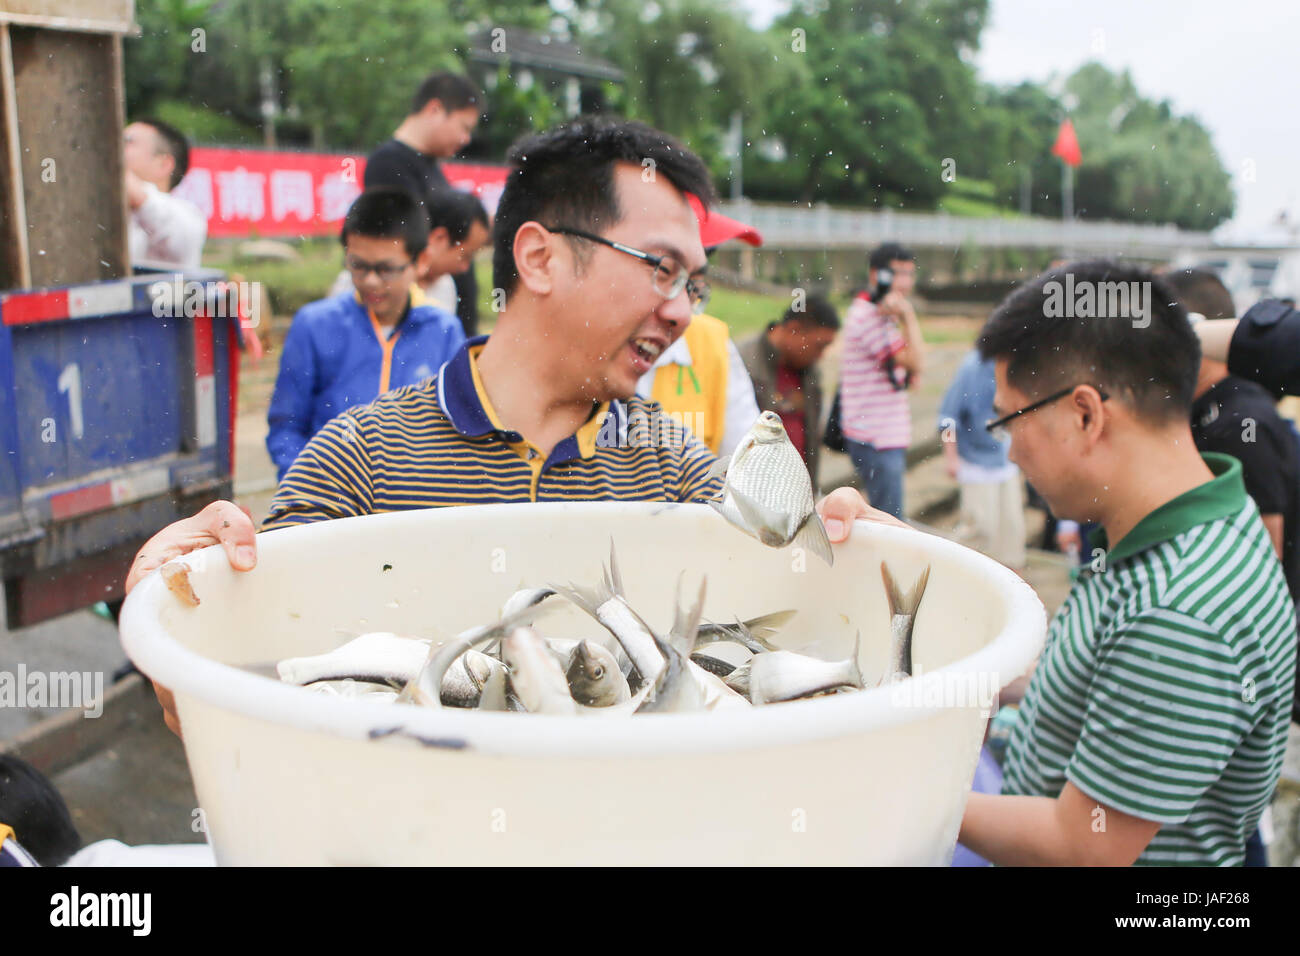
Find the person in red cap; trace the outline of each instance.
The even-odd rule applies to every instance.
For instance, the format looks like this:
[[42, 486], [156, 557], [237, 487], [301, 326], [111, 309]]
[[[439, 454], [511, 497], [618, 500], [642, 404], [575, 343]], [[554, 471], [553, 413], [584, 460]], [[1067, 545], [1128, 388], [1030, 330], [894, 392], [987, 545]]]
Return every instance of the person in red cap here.
[[[686, 425], [718, 456], [730, 455], [759, 415], [753, 384], [725, 322], [708, 314], [696, 314], [680, 338], [659, 355], [653, 367], [638, 380], [637, 395], [657, 401], [670, 416]], [[692, 196], [692, 204], [700, 224], [700, 240], [707, 253], [728, 240], [739, 239], [755, 247], [763, 242], [756, 229], [714, 211], [706, 212]]]

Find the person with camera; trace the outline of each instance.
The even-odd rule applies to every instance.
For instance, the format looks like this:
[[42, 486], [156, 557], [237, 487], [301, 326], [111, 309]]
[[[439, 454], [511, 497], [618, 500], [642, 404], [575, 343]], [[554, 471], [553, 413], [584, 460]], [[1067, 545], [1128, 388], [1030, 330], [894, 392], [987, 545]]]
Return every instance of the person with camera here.
[[916, 278], [915, 254], [895, 242], [882, 244], [870, 256], [868, 289], [859, 294], [846, 312], [840, 384], [840, 424], [846, 450], [861, 476], [870, 505], [895, 517], [902, 518], [905, 456], [912, 432], [907, 389], [915, 385], [923, 368], [924, 347], [916, 313], [908, 299]]

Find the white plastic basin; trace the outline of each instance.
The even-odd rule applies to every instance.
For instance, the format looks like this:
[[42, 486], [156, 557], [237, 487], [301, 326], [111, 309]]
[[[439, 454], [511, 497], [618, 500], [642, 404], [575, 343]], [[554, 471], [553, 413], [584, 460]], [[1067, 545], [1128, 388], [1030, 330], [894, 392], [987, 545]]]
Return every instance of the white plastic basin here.
[[[699, 505], [581, 503], [448, 508], [338, 520], [260, 535], [257, 570], [236, 574], [217, 547], [187, 556], [200, 607], [184, 607], [154, 573], [132, 592], [120, 620], [124, 646], [140, 669], [175, 692], [187, 755], [217, 859], [222, 864], [946, 864], [951, 856], [988, 714], [989, 696], [1028, 667], [1044, 641], [1045, 612], [1031, 589], [1014, 574], [971, 550], [933, 536], [859, 522], [830, 569], [814, 556], [765, 548]], [[879, 566], [886, 559], [904, 589], [928, 563], [932, 571], [913, 634], [917, 677], [894, 686], [737, 711], [605, 719], [426, 709], [320, 695], [232, 667], [328, 651], [356, 633], [378, 630], [442, 638], [494, 619], [513, 591], [554, 581], [596, 582], [613, 537], [629, 598], [653, 627], [668, 629], [677, 574], [708, 575], [705, 615], [723, 622], [792, 607], [800, 612], [774, 642], [795, 650], [815, 640], [818, 656], [846, 657], [860, 628], [860, 662], [870, 687], [885, 669], [890, 623]], [[538, 622], [545, 634], [595, 637], [600, 625], [568, 605]]]

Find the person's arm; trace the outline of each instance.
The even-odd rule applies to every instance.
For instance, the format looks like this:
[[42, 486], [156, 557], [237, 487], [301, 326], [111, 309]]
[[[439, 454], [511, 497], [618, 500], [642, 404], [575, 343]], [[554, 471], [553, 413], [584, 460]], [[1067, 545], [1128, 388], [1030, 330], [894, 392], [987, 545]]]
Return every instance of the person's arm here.
[[1228, 363], [1230, 372], [1258, 383], [1274, 394], [1300, 394], [1300, 312], [1277, 300], [1260, 300], [1238, 320], [1214, 320], [1197, 323], [1192, 327], [1201, 340], [1203, 356]]
[[[1058, 797], [973, 795], [963, 819], [960, 840], [966, 846], [998, 865], [1131, 865], [1165, 824], [1183, 823], [1223, 773], [1240, 742], [1259, 717], [1254, 696], [1244, 701], [1242, 665], [1222, 635], [1200, 620], [1172, 609], [1154, 607], [1126, 622], [1097, 646], [1097, 666], [1089, 681], [1082, 726], [1066, 770], [1067, 782]], [[1146, 673], [1149, 661], [1161, 661], [1159, 677]], [[1160, 687], [1158, 691], [1128, 691], [1147, 684]], [[1044, 698], [1058, 691], [1041, 687]], [[1259, 560], [1243, 562], [1258, 568]]]
[[753, 384], [736, 344], [728, 338], [728, 380], [725, 424], [720, 444], [719, 455], [724, 457], [731, 455], [760, 414]]
[[[232, 568], [238, 571], [251, 571], [256, 565], [255, 528], [248, 512], [230, 501], [215, 501], [194, 516], [171, 524], [150, 538], [136, 555], [127, 575], [124, 589], [127, 594], [146, 576], [173, 559], [198, 549], [217, 544], [222, 545]], [[154, 689], [163, 711], [166, 725], [179, 737], [181, 730], [172, 693], [155, 682]]]
[[924, 366], [925, 348], [919, 324], [913, 306], [905, 297], [896, 292], [890, 292], [879, 305], [880, 311], [894, 319], [901, 331], [904, 343], [903, 347], [894, 354], [895, 364], [909, 372], [914, 384], [918, 381]]
[[148, 237], [151, 257], [187, 268], [196, 268], [200, 265], [207, 226], [202, 214], [196, 207], [184, 200], [161, 191], [151, 184], [143, 183], [145, 198], [133, 211], [135, 221]]
[[336, 415], [309, 441], [281, 481], [262, 527], [263, 531], [333, 519], [374, 513], [373, 473], [367, 434], [370, 424], [366, 405]]
[[1159, 831], [1160, 823], [1127, 814], [1091, 799], [1071, 783], [1067, 783], [1058, 798], [970, 793], [959, 836], [962, 845], [995, 864], [1007, 866], [1131, 866]]
[[278, 376], [268, 411], [267, 450], [277, 468], [277, 480], [281, 480], [312, 436], [311, 427], [317, 391], [318, 364], [306, 321], [300, 312], [294, 320], [284, 342]]

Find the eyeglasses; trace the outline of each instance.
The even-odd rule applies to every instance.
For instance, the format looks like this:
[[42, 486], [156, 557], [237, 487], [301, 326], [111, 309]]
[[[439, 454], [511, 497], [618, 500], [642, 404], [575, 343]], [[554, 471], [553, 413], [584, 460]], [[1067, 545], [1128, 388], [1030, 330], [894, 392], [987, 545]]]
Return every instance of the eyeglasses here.
[[[1014, 419], [1038, 409], [1072, 393], [1079, 386], [1072, 385], [998, 419], [989, 422], [984, 426], [990, 433], [1004, 426]], [[1103, 402], [1108, 400], [1108, 394], [1098, 386], [1091, 386], [1097, 391], [1100, 398]]]
[[640, 259], [653, 267], [652, 283], [654, 290], [667, 299], [674, 299], [685, 290], [691, 303], [693, 312], [698, 315], [703, 312], [710, 298], [711, 290], [707, 281], [699, 277], [692, 277], [686, 267], [671, 256], [656, 256], [581, 230], [564, 227], [546, 227], [550, 232], [572, 236], [600, 243]]
[[345, 268], [352, 274], [355, 283], [362, 281], [368, 272], [374, 272], [379, 279], [384, 282], [390, 282], [400, 277], [405, 270], [414, 264], [412, 260], [402, 264], [384, 263], [372, 264], [348, 255], [345, 259]]

